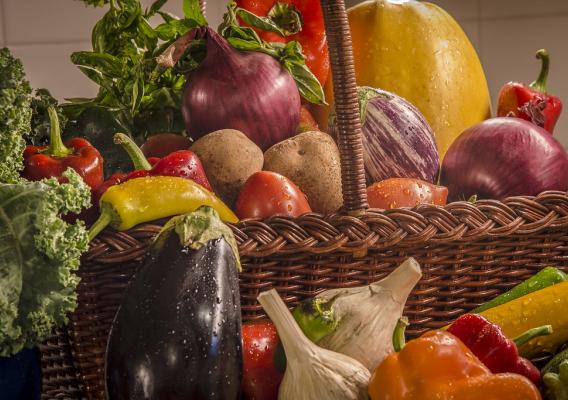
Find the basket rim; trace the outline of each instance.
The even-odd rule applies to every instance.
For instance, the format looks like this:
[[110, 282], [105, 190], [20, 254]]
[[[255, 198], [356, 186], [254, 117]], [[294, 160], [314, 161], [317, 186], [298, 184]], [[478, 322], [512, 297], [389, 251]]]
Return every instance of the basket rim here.
[[[278, 254], [285, 255], [304, 252], [316, 255], [334, 252], [354, 253], [365, 252], [370, 249], [383, 249], [393, 247], [414, 246], [419, 243], [423, 245], [443, 245], [457, 242], [464, 244], [507, 236], [513, 238], [539, 233], [547, 229], [568, 229], [568, 192], [556, 191], [547, 191], [535, 196], [515, 196], [502, 200], [478, 200], [475, 204], [465, 201], [452, 202], [444, 206], [424, 204], [412, 208], [380, 209], [370, 209], [358, 216], [350, 216], [340, 212], [327, 215], [308, 213], [298, 217], [276, 215], [266, 219], [245, 219], [233, 224], [229, 224], [235, 236], [241, 257], [261, 258]], [[160, 220], [134, 226], [129, 232], [152, 235], [161, 229]], [[89, 253], [97, 251], [97, 247], [118, 232], [108, 229], [93, 241]]]

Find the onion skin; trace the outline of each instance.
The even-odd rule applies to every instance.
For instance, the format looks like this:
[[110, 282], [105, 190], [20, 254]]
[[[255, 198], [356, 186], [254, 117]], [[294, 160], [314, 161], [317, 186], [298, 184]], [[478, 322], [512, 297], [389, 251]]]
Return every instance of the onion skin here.
[[[364, 161], [368, 185], [391, 178], [413, 178], [432, 183], [436, 181], [439, 169], [439, 156], [433, 132], [423, 115], [411, 104], [401, 97], [389, 92], [368, 87], [358, 88], [361, 111], [364, 153]], [[330, 122], [331, 129], [335, 129], [335, 119], [333, 115]]]
[[210, 28], [205, 28], [204, 36], [207, 42], [207, 55], [198, 68], [189, 73], [183, 94], [182, 114], [184, 119], [186, 130], [195, 140], [211, 132], [223, 129], [235, 129], [243, 132], [263, 150], [294, 135], [300, 119], [300, 96], [296, 85], [291, 75], [271, 56], [257, 52], [241, 52], [230, 46], [226, 41]]
[[534, 196], [544, 191], [551, 190], [568, 191], [568, 156], [562, 145], [545, 130], [529, 122], [516, 118], [493, 118], [476, 125], [466, 130], [453, 142], [443, 161], [441, 177], [441, 184], [448, 187], [451, 201], [464, 200], [475, 194], [480, 199], [494, 199], [499, 200], [512, 196]]

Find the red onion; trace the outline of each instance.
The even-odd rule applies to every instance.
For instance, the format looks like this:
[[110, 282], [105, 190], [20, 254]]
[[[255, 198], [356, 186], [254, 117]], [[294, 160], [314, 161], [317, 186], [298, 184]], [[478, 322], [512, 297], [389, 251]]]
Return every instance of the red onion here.
[[243, 52], [235, 49], [210, 27], [199, 29], [197, 36], [206, 40], [206, 57], [197, 68], [189, 73], [183, 95], [182, 113], [187, 131], [192, 138], [197, 139], [211, 132], [222, 129], [236, 129], [244, 133], [264, 151], [273, 145], [294, 135], [300, 119], [300, 96], [293, 78], [280, 64], [277, 60], [266, 54], [258, 52]]
[[[392, 93], [369, 87], [358, 88], [362, 124], [364, 152], [364, 161], [368, 185], [391, 178], [413, 178], [431, 182], [436, 182], [439, 169], [439, 157], [433, 132], [422, 114], [411, 104], [401, 97]], [[332, 114], [330, 122], [330, 130], [335, 128], [335, 118]]]
[[464, 200], [475, 194], [481, 199], [502, 199], [509, 196], [524, 195], [535, 195], [547, 190], [568, 191], [568, 155], [562, 145], [545, 130], [529, 122], [516, 118], [494, 118], [483, 122], [464, 131], [453, 143], [446, 154], [442, 164], [441, 184], [448, 187], [451, 200]]

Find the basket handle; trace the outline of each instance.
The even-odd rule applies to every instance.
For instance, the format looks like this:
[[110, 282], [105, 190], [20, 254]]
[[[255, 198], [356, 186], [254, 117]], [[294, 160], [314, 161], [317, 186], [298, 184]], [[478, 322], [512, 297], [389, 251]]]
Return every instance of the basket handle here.
[[360, 115], [357, 92], [351, 36], [344, 0], [321, 0], [321, 4], [325, 23], [329, 50], [331, 70], [333, 77], [333, 89], [335, 102], [337, 139], [341, 160], [343, 198], [345, 211], [350, 214], [357, 215], [364, 213], [368, 209], [366, 183], [363, 156], [363, 146]]

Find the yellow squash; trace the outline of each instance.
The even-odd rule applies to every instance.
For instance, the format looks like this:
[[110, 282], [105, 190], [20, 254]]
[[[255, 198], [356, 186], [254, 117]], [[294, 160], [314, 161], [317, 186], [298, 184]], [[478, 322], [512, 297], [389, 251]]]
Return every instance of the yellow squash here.
[[[491, 112], [489, 91], [483, 69], [475, 50], [458, 23], [448, 14], [437, 6], [429, 3], [410, 0], [368, 0], [349, 9], [348, 14], [352, 34], [357, 84], [379, 88], [396, 93], [414, 104], [424, 114], [434, 131], [441, 159], [455, 138], [467, 128], [489, 117]], [[315, 111], [321, 127], [327, 127], [327, 116], [330, 109]], [[331, 105], [331, 84], [327, 82], [326, 94]]]
[[542, 353], [553, 352], [561, 345], [568, 342], [568, 281], [542, 289], [506, 303], [479, 313], [491, 321], [500, 326], [505, 334], [510, 338], [516, 337], [529, 329], [545, 325], [552, 325], [553, 331], [551, 335], [537, 338], [522, 346], [519, 350], [522, 355], [529, 358]]

